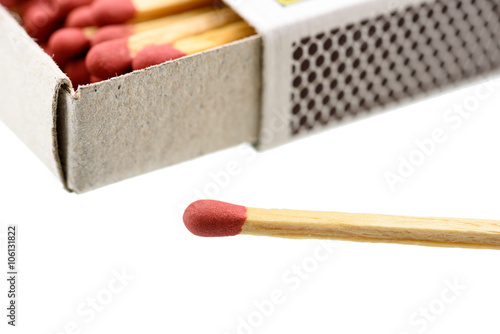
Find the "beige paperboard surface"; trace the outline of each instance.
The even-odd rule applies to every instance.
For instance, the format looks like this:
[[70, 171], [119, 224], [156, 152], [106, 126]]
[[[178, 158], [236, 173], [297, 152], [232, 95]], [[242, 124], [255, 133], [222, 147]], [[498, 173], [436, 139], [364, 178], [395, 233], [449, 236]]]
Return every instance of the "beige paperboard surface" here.
[[63, 168], [69, 189], [79, 192], [85, 191], [211, 152], [245, 142], [255, 142], [258, 134], [260, 43], [257, 37], [244, 42], [240, 42], [208, 52], [188, 57], [166, 64], [112, 79], [106, 82], [81, 88], [76, 96], [62, 89], [58, 127]]
[[211, 152], [246, 142], [257, 141], [260, 103], [260, 37], [253, 37], [222, 47], [99, 83], [82, 87], [75, 93], [71, 87], [68, 79], [57, 66], [4, 10], [0, 9], [1, 50], [0, 71], [4, 77], [0, 80], [1, 104], [0, 117], [63, 182], [68, 190], [80, 193]]
[[21, 26], [0, 6], [0, 119], [12, 129], [48, 167], [53, 173], [63, 180], [58, 156], [56, 134], [56, 120], [58, 92], [61, 86], [69, 84], [69, 80], [48, 55], [29, 37]]

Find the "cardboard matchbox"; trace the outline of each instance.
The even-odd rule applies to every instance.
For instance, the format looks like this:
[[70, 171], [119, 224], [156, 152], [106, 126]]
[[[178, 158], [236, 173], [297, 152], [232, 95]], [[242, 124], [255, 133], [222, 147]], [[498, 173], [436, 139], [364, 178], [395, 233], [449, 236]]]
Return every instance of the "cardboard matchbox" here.
[[80, 193], [211, 152], [246, 142], [255, 142], [258, 135], [260, 80], [260, 41], [258, 37], [252, 37], [217, 49], [187, 57], [157, 67], [135, 72], [103, 82], [81, 87], [75, 92], [67, 77], [4, 9], [0, 7], [0, 117], [60, 179], [68, 190]]
[[[220, 47], [98, 83], [80, 87], [75, 91], [68, 78], [31, 38], [7, 11], [0, 6], [0, 119], [15, 132], [61, 181], [67, 190], [81, 193], [131, 177], [245, 142], [257, 144], [267, 139], [271, 117], [262, 111], [263, 90], [271, 88], [262, 72], [274, 64], [263, 64], [266, 38], [260, 34]], [[286, 124], [276, 144], [325, 129], [352, 118], [386, 108], [391, 105], [495, 70], [500, 67], [500, 12], [498, 1], [486, 0], [421, 1], [405, 0], [395, 7], [390, 0], [355, 0], [352, 4], [348, 1], [334, 11], [328, 24], [310, 27], [308, 32], [293, 33], [287, 46], [286, 75], [277, 79], [284, 88], [287, 101], [276, 116]], [[300, 6], [311, 1], [294, 1], [286, 7]]]

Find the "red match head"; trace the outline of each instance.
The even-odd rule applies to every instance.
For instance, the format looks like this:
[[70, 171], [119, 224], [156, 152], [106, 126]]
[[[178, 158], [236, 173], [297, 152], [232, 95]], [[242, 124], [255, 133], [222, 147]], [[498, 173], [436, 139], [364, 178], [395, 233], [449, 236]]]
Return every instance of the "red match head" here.
[[65, 24], [68, 27], [87, 27], [95, 25], [95, 23], [91, 13], [90, 6], [83, 6], [75, 9], [70, 12], [66, 19]]
[[87, 5], [93, 0], [65, 0], [63, 1], [37, 1], [27, 7], [23, 17], [24, 26], [29, 35], [41, 41], [45, 41], [51, 33], [61, 26], [65, 18], [69, 12], [78, 7]]
[[53, 60], [61, 69], [65, 66], [68, 59], [59, 53], [55, 53], [48, 45], [49, 44], [42, 44], [44, 43], [40, 44], [40, 45], [46, 54], [48, 54]]
[[86, 65], [91, 75], [101, 78], [106, 79], [129, 72], [131, 68], [132, 59], [128, 45], [128, 41], [127, 37], [122, 39], [114, 40], [101, 43], [91, 48], [86, 57]]
[[99, 44], [106, 41], [123, 38], [130, 36], [132, 32], [131, 30], [131, 26], [127, 25], [119, 24], [117, 25], [112, 25], [106, 26], [99, 28], [93, 37], [91, 41], [92, 46]]
[[62, 22], [63, 18], [59, 7], [54, 2], [37, 2], [26, 10], [23, 16], [23, 25], [29, 35], [34, 38], [40, 41], [46, 41], [50, 34], [58, 28]]
[[188, 206], [184, 213], [183, 218], [185, 225], [189, 231], [198, 236], [209, 237], [234, 236], [240, 233], [247, 218], [246, 207], [213, 200], [199, 200]]
[[132, 64], [133, 70], [138, 70], [146, 68], [155, 65], [161, 64], [167, 61], [179, 58], [187, 54], [175, 48], [170, 44], [165, 44], [163, 45], [157, 45], [149, 46], [140, 51], [134, 58]]
[[62, 1], [60, 0], [58, 1], [51, 1], [53, 2], [57, 2], [57, 5], [61, 7], [61, 9], [64, 13], [64, 15], [67, 15], [70, 11], [83, 6], [86, 6], [92, 3], [95, 0], [66, 0]]
[[91, 10], [92, 16], [97, 25], [101, 26], [113, 24], [121, 24], [134, 18], [137, 12], [135, 7], [131, 0], [107, 0], [105, 1], [95, 1], [91, 6]]
[[49, 40], [48, 45], [53, 52], [59, 56], [64, 57], [60, 59], [68, 60], [88, 50], [90, 41], [88, 39], [80, 28], [62, 28], [53, 33]]
[[13, 7], [19, 5], [19, 1], [15, 0], [0, 0], [0, 5], [2, 5], [8, 8]]

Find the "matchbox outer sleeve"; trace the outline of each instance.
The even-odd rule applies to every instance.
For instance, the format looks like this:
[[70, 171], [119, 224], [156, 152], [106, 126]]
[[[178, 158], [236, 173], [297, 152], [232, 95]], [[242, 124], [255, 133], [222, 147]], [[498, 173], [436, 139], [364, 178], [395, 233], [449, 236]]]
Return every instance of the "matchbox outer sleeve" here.
[[422, 0], [395, 1], [381, 0], [352, 0], [348, 1], [310, 0], [225, 0], [228, 4], [257, 29], [263, 40], [263, 84], [260, 137], [258, 147], [264, 149], [319, 131], [363, 115], [367, 115], [391, 105], [500, 68], [500, 11], [498, 2], [491, 0], [436, 1]]

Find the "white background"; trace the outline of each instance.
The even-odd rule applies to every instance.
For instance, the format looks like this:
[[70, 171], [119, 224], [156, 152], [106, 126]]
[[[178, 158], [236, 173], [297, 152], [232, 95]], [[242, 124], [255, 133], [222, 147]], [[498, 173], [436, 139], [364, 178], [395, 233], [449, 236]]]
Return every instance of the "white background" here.
[[[324, 248], [315, 240], [288, 240], [247, 236], [213, 239], [196, 238], [186, 230], [182, 221], [182, 210], [200, 191], [212, 198], [254, 207], [500, 219], [500, 130], [500, 86], [497, 78], [494, 94], [488, 94], [484, 86], [470, 85], [338, 128], [258, 154], [245, 145], [220, 152], [81, 195], [69, 194], [26, 147], [4, 125], [0, 124], [0, 220], [2, 278], [6, 270], [5, 232], [7, 224], [19, 224], [19, 325], [14, 331], [6, 325], [7, 287], [3, 278], [0, 283], [1, 333], [87, 333], [91, 334], [130, 333], [390, 333], [497, 333], [500, 329], [500, 251], [425, 247], [367, 243], [333, 242]], [[400, 156], [407, 158], [418, 148], [414, 141], [428, 139], [436, 128], [441, 128], [447, 137], [393, 192], [383, 176], [387, 172], [396, 172]], [[461, 124], [444, 120], [450, 107], [471, 103], [480, 102]], [[237, 161], [239, 169], [217, 187], [212, 178]], [[129, 277], [124, 286], [113, 278], [123, 270]], [[280, 292], [280, 304], [263, 301]], [[97, 300], [97, 312], [88, 304], [93, 298]], [[294, 266], [305, 273], [301, 278], [292, 270]], [[448, 287], [454, 284], [461, 286], [454, 292]], [[267, 306], [261, 312], [255, 303]]]

